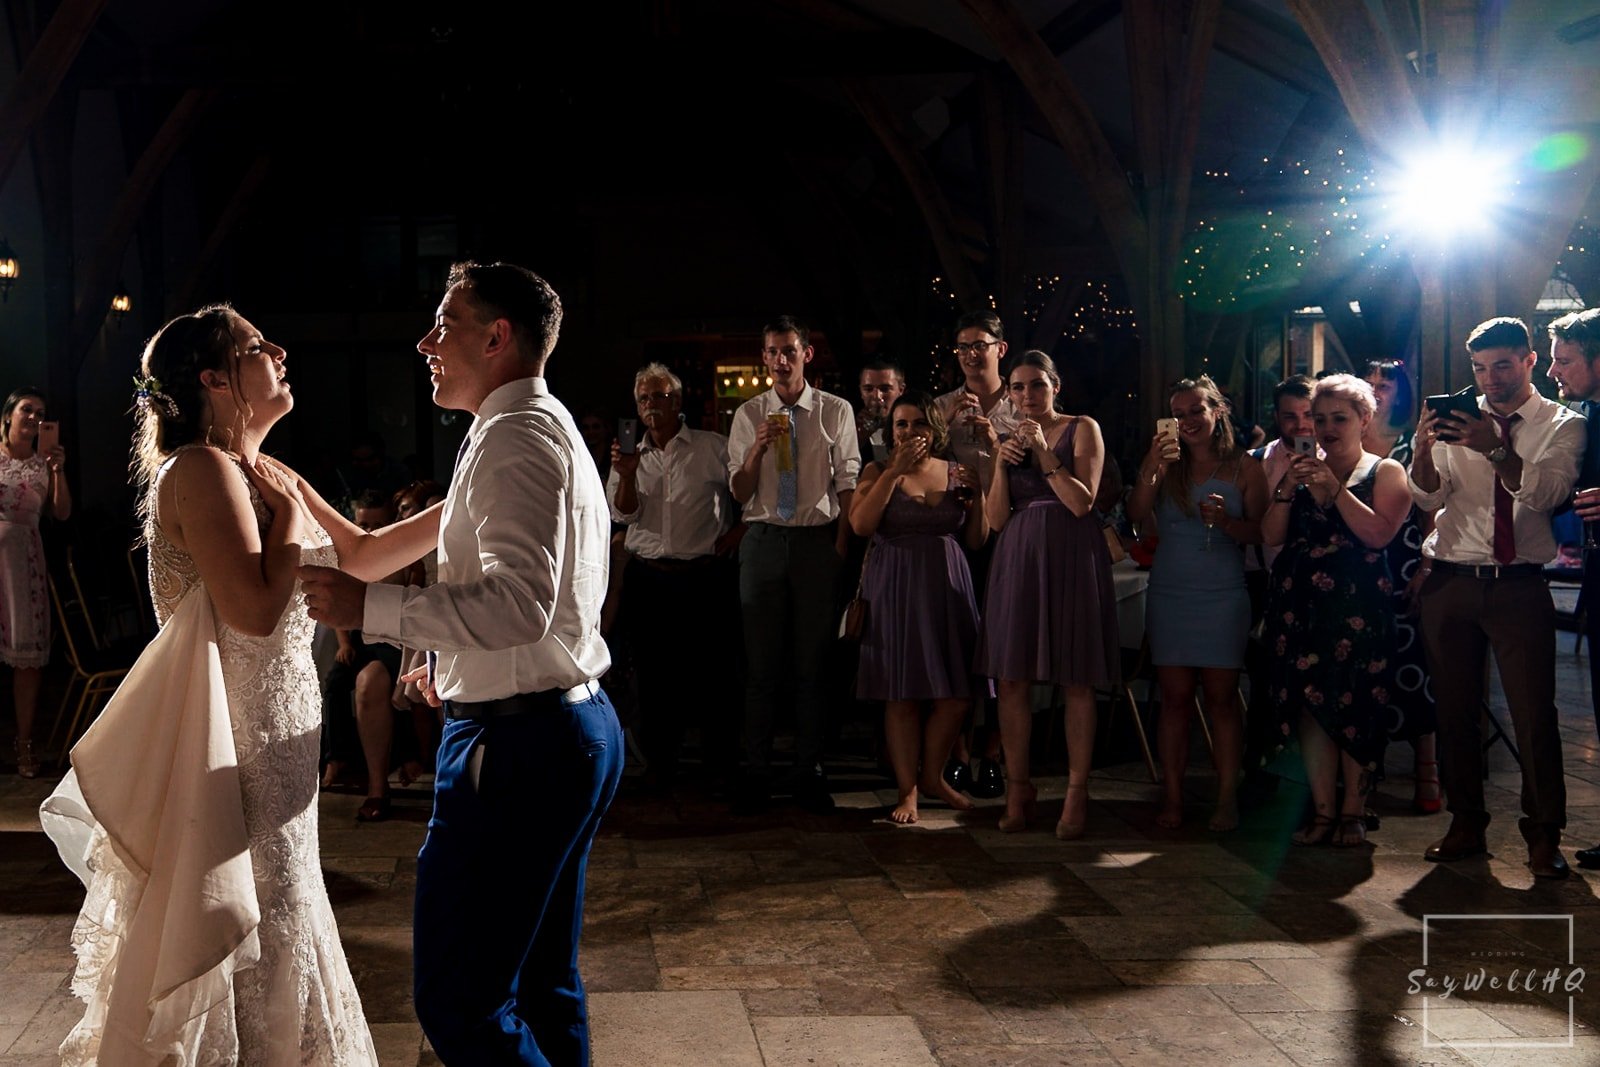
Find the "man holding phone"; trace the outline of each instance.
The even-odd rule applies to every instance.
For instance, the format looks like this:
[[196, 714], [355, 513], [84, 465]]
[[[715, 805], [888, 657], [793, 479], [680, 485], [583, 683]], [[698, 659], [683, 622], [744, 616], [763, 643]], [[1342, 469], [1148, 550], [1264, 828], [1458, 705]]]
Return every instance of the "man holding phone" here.
[[1480, 397], [1475, 414], [1423, 409], [1409, 481], [1418, 507], [1437, 511], [1435, 529], [1423, 545], [1426, 578], [1421, 591], [1422, 634], [1430, 662], [1453, 666], [1432, 676], [1438, 707], [1442, 778], [1453, 820], [1446, 835], [1424, 852], [1427, 859], [1446, 862], [1486, 853], [1485, 831], [1490, 820], [1483, 797], [1484, 755], [1479, 725], [1487, 651], [1493, 648], [1523, 762], [1522, 817], [1519, 827], [1528, 845], [1528, 865], [1536, 878], [1563, 878], [1570, 872], [1558, 846], [1566, 818], [1562, 754], [1554, 694], [1555, 637], [1553, 604], [1542, 569], [1556, 554], [1549, 516], [1570, 495], [1587, 438], [1583, 417], [1535, 392], [1531, 380], [1535, 359], [1527, 326], [1516, 318], [1494, 318], [1475, 327], [1466, 343]]
[[727, 763], [733, 730], [722, 650], [738, 636], [728, 631], [737, 612], [736, 569], [730, 557], [742, 532], [726, 480], [728, 445], [722, 434], [689, 428], [682, 420], [682, 379], [661, 363], [650, 363], [636, 373], [633, 393], [640, 418], [623, 422], [644, 425], [645, 435], [620, 436], [613, 446], [607, 493], [612, 521], [627, 527], [625, 543], [629, 556], [622, 588], [622, 623], [633, 649], [649, 785], [664, 788], [673, 783], [684, 726], [684, 688], [698, 693], [708, 759]]

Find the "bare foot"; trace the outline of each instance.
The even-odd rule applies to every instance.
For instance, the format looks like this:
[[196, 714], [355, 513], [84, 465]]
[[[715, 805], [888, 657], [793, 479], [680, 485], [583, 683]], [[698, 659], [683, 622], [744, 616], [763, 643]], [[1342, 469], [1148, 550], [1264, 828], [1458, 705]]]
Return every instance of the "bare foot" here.
[[917, 822], [919, 817], [917, 794], [913, 789], [909, 794], [902, 795], [900, 801], [890, 814], [889, 819], [896, 824], [908, 825]]
[[1169, 801], [1163, 804], [1156, 817], [1155, 821], [1159, 827], [1170, 830], [1175, 830], [1181, 828], [1183, 821], [1183, 810], [1181, 802], [1174, 803]]
[[1006, 810], [997, 825], [1000, 832], [1015, 833], [1025, 830], [1028, 822], [1034, 816], [1037, 805], [1037, 789], [1029, 782], [1008, 781], [1006, 787]]
[[949, 785], [941, 775], [936, 774], [932, 779], [921, 782], [919, 788], [922, 796], [942, 801], [955, 810], [965, 811], [974, 809], [972, 801]]
[[336, 785], [343, 771], [343, 762], [331, 759], [325, 766], [320, 785], [321, 789], [329, 789]]
[[1210, 830], [1216, 832], [1226, 832], [1236, 829], [1239, 823], [1239, 815], [1236, 797], [1230, 796], [1225, 798], [1219, 797], [1216, 808], [1208, 824]]

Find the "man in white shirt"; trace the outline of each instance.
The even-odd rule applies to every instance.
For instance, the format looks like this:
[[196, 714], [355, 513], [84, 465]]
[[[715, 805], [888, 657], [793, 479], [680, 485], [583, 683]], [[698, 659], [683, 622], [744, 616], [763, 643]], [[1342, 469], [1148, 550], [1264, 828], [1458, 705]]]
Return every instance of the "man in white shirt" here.
[[[642, 720], [641, 733], [651, 785], [669, 787], [675, 774], [683, 732], [683, 709], [691, 704], [702, 709], [703, 744], [709, 764], [726, 763], [732, 753], [733, 727], [724, 655], [728, 641], [738, 639], [730, 622], [737, 613], [736, 569], [730, 556], [742, 533], [727, 485], [727, 439], [718, 433], [691, 429], [682, 422], [682, 380], [663, 364], [653, 362], [637, 372], [634, 385], [635, 403], [645, 431], [634, 452], [625, 452], [614, 442], [607, 492], [612, 520], [628, 527], [625, 542], [630, 558], [622, 587], [622, 621], [633, 655]], [[692, 702], [683, 700], [684, 688], [701, 694]]]
[[886, 463], [891, 450], [889, 423], [895, 401], [905, 392], [904, 372], [897, 364], [886, 360], [876, 360], [865, 365], [860, 372], [859, 388], [862, 404], [857, 422], [860, 439], [860, 451], [863, 465], [869, 462]]
[[775, 712], [784, 693], [793, 692], [797, 732], [794, 765], [790, 780], [777, 785], [809, 809], [826, 810], [833, 806], [821, 765], [822, 727], [829, 691], [826, 665], [837, 622], [834, 612], [836, 576], [849, 544], [848, 512], [860, 467], [859, 443], [852, 408], [845, 399], [820, 391], [806, 382], [805, 369], [815, 356], [804, 324], [784, 315], [763, 330], [763, 360], [774, 386], [746, 402], [736, 411], [730, 429], [728, 471], [731, 493], [743, 506], [748, 530], [740, 548], [740, 596], [745, 632], [747, 679], [743, 743], [748, 772], [733, 801], [736, 812], [753, 812], [764, 806], [772, 791], [770, 760]]
[[1479, 728], [1487, 650], [1494, 650], [1523, 766], [1521, 831], [1529, 847], [1528, 865], [1536, 878], [1563, 878], [1569, 871], [1558, 844], [1566, 820], [1563, 759], [1554, 697], [1555, 609], [1541, 570], [1557, 551], [1550, 525], [1551, 511], [1570, 497], [1587, 437], [1583, 417], [1539, 395], [1530, 383], [1535, 358], [1526, 324], [1515, 318], [1495, 318], [1476, 326], [1466, 343], [1481, 394], [1475, 415], [1422, 413], [1410, 475], [1413, 498], [1423, 510], [1437, 510], [1435, 530], [1423, 544], [1424, 567], [1431, 570], [1421, 589], [1422, 632], [1429, 663], [1450, 665], [1432, 675], [1438, 710], [1442, 781], [1453, 818], [1448, 833], [1424, 852], [1427, 859], [1446, 862], [1485, 853], [1484, 755]]
[[301, 568], [312, 618], [438, 654], [431, 678], [447, 715], [438, 754], [434, 813], [418, 860], [414, 941], [416, 1010], [424, 1031], [446, 1065], [588, 1063], [586, 1008], [577, 962], [586, 860], [595, 831], [616, 790], [624, 758], [620, 726], [596, 680], [610, 665], [598, 622], [607, 582], [609, 522], [603, 486], [573, 418], [546, 388], [543, 373], [561, 324], [560, 298], [541, 277], [510, 263], [454, 265], [433, 328], [418, 345], [430, 368], [436, 405], [474, 413], [441, 516], [438, 583], [426, 588], [361, 583], [327, 568]]
[[1021, 415], [1009, 397], [1002, 371], [1002, 362], [1008, 350], [1003, 325], [998, 315], [988, 310], [966, 313], [958, 319], [953, 349], [965, 378], [963, 385], [935, 399], [950, 428], [950, 448], [958, 462], [977, 471], [986, 484], [994, 464], [982, 461], [989, 456], [989, 430], [996, 436], [1013, 432], [1021, 420]]

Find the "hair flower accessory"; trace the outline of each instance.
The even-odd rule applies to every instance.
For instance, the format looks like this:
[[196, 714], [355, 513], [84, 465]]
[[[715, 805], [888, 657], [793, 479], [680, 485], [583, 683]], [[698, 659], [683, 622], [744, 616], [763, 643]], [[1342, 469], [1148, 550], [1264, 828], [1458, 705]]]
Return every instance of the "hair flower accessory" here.
[[133, 381], [135, 386], [134, 403], [142, 412], [148, 413], [157, 408], [163, 410], [172, 418], [179, 418], [179, 410], [174, 400], [162, 391], [161, 381], [153, 376], [134, 376]]

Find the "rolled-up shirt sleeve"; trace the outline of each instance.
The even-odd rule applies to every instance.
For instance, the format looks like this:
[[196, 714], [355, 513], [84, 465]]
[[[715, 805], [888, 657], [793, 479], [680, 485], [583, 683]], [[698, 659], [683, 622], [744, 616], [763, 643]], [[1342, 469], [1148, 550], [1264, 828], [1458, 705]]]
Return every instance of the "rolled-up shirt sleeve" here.
[[1513, 499], [1527, 507], [1548, 512], [1566, 501], [1576, 483], [1587, 440], [1586, 420], [1582, 416], [1566, 417], [1556, 426], [1548, 446], [1535, 460], [1524, 456], [1520, 487], [1512, 493]]
[[606, 497], [611, 518], [614, 522], [624, 525], [630, 525], [638, 520], [642, 506], [642, 497], [636, 494], [636, 501], [640, 502], [640, 507], [631, 512], [624, 512], [619, 509], [616, 503], [616, 497], [620, 482], [619, 474], [613, 469], [609, 474], [606, 489]]
[[368, 586], [364, 628], [409, 647], [448, 652], [500, 650], [540, 642], [550, 631], [566, 549], [566, 528], [561, 518], [569, 507], [568, 488], [570, 465], [563, 462], [554, 442], [533, 428], [511, 422], [489, 424], [465, 474], [464, 504], [477, 541], [477, 570], [467, 581], [434, 584], [426, 588]]
[[1414, 503], [1423, 511], [1435, 511], [1442, 505], [1450, 494], [1452, 484], [1449, 467], [1448, 448], [1435, 443], [1432, 447], [1432, 456], [1439, 479], [1439, 487], [1431, 492], [1422, 489], [1414, 479], [1410, 468], [1407, 469], [1407, 481]]

